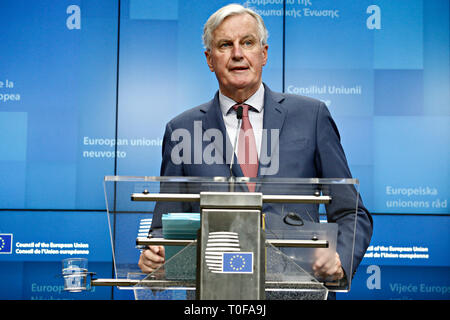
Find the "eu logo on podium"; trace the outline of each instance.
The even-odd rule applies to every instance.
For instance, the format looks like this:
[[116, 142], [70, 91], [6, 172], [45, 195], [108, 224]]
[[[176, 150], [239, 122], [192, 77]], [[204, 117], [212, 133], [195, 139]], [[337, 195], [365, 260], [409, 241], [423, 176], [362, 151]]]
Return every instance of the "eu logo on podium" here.
[[253, 252], [234, 252], [232, 253], [223, 253], [223, 273], [253, 273]]

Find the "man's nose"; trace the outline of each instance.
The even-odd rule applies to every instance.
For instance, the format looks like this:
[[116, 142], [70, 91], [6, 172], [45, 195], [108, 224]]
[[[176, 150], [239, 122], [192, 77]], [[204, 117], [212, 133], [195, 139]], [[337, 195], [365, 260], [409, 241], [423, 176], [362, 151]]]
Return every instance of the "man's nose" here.
[[242, 49], [240, 45], [241, 44], [237, 44], [233, 46], [232, 54], [232, 58], [236, 60], [239, 60], [243, 58], [243, 54]]

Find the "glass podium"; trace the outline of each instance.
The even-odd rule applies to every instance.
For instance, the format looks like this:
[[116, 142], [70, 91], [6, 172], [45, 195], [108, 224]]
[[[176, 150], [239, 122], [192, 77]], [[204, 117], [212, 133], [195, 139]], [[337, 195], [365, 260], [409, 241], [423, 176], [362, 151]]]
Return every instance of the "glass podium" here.
[[[134, 291], [135, 299], [206, 299], [210, 300], [247, 299], [326, 299], [329, 291], [349, 291], [351, 284], [351, 275], [336, 281], [314, 271], [313, 264], [322, 259], [331, 259], [339, 252], [344, 270], [352, 270], [356, 223], [358, 208], [359, 184], [357, 179], [315, 179], [269, 178], [260, 179], [217, 177], [149, 177], [105, 176], [104, 185], [115, 273], [114, 279], [91, 279], [91, 286], [116, 286], [121, 289]], [[149, 274], [142, 273], [138, 265], [140, 253], [151, 245], [165, 246], [165, 262], [160, 268]], [[339, 251], [341, 244], [350, 250], [343, 254]], [[248, 192], [250, 183], [254, 188], [254, 192]]]

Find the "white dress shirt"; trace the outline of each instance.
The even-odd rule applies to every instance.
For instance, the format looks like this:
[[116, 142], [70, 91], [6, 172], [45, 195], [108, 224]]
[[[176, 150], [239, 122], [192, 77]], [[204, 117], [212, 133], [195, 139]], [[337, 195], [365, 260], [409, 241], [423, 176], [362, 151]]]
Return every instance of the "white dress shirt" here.
[[[252, 106], [249, 110], [249, 120], [252, 126], [254, 132], [256, 145], [259, 159], [260, 155], [263, 125], [264, 103], [264, 87], [262, 83], [258, 90], [248, 99], [243, 103]], [[236, 111], [231, 107], [238, 103], [224, 95], [219, 90], [219, 101], [227, 133], [233, 147], [234, 147], [235, 140], [238, 145], [238, 139], [236, 140], [236, 135], [238, 131], [237, 125], [239, 124], [236, 115]], [[237, 144], [234, 150], [238, 151], [238, 146]]]

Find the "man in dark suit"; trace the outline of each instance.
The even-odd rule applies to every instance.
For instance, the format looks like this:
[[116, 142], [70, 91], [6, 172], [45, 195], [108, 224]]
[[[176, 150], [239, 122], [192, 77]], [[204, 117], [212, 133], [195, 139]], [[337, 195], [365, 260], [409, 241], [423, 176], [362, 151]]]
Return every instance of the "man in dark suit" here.
[[[205, 25], [203, 37], [207, 64], [218, 80], [219, 90], [211, 101], [182, 113], [167, 124], [163, 142], [163, 157], [160, 176], [231, 176], [301, 178], [352, 178], [340, 140], [338, 130], [325, 104], [317, 100], [300, 96], [273, 92], [262, 81], [262, 70], [267, 61], [267, 31], [260, 16], [250, 10], [239, 5], [229, 5], [220, 9], [210, 17]], [[318, 258], [312, 267], [317, 275], [328, 279], [339, 280], [352, 277], [368, 246], [372, 235], [372, 218], [360, 199], [357, 211], [356, 242], [353, 248], [356, 191], [351, 185], [332, 192], [333, 202], [327, 206], [328, 221], [337, 223], [339, 227], [336, 255], [332, 257]], [[153, 246], [141, 254], [139, 265], [143, 272], [151, 272], [164, 262], [164, 247]], [[240, 113], [239, 106], [245, 106], [244, 115], [250, 123], [252, 134], [245, 139], [238, 138], [236, 113]], [[230, 173], [230, 162], [235, 161], [240, 164], [247, 161], [240, 159], [239, 153], [245, 144], [248, 163], [257, 165], [245, 168], [235, 164]], [[306, 206], [308, 214], [316, 223], [319, 219], [318, 206]], [[161, 210], [155, 209], [152, 229], [161, 228]], [[185, 142], [197, 133], [202, 135], [200, 146]], [[238, 144], [237, 158], [233, 153], [234, 142]], [[183, 207], [183, 211], [194, 209]]]

